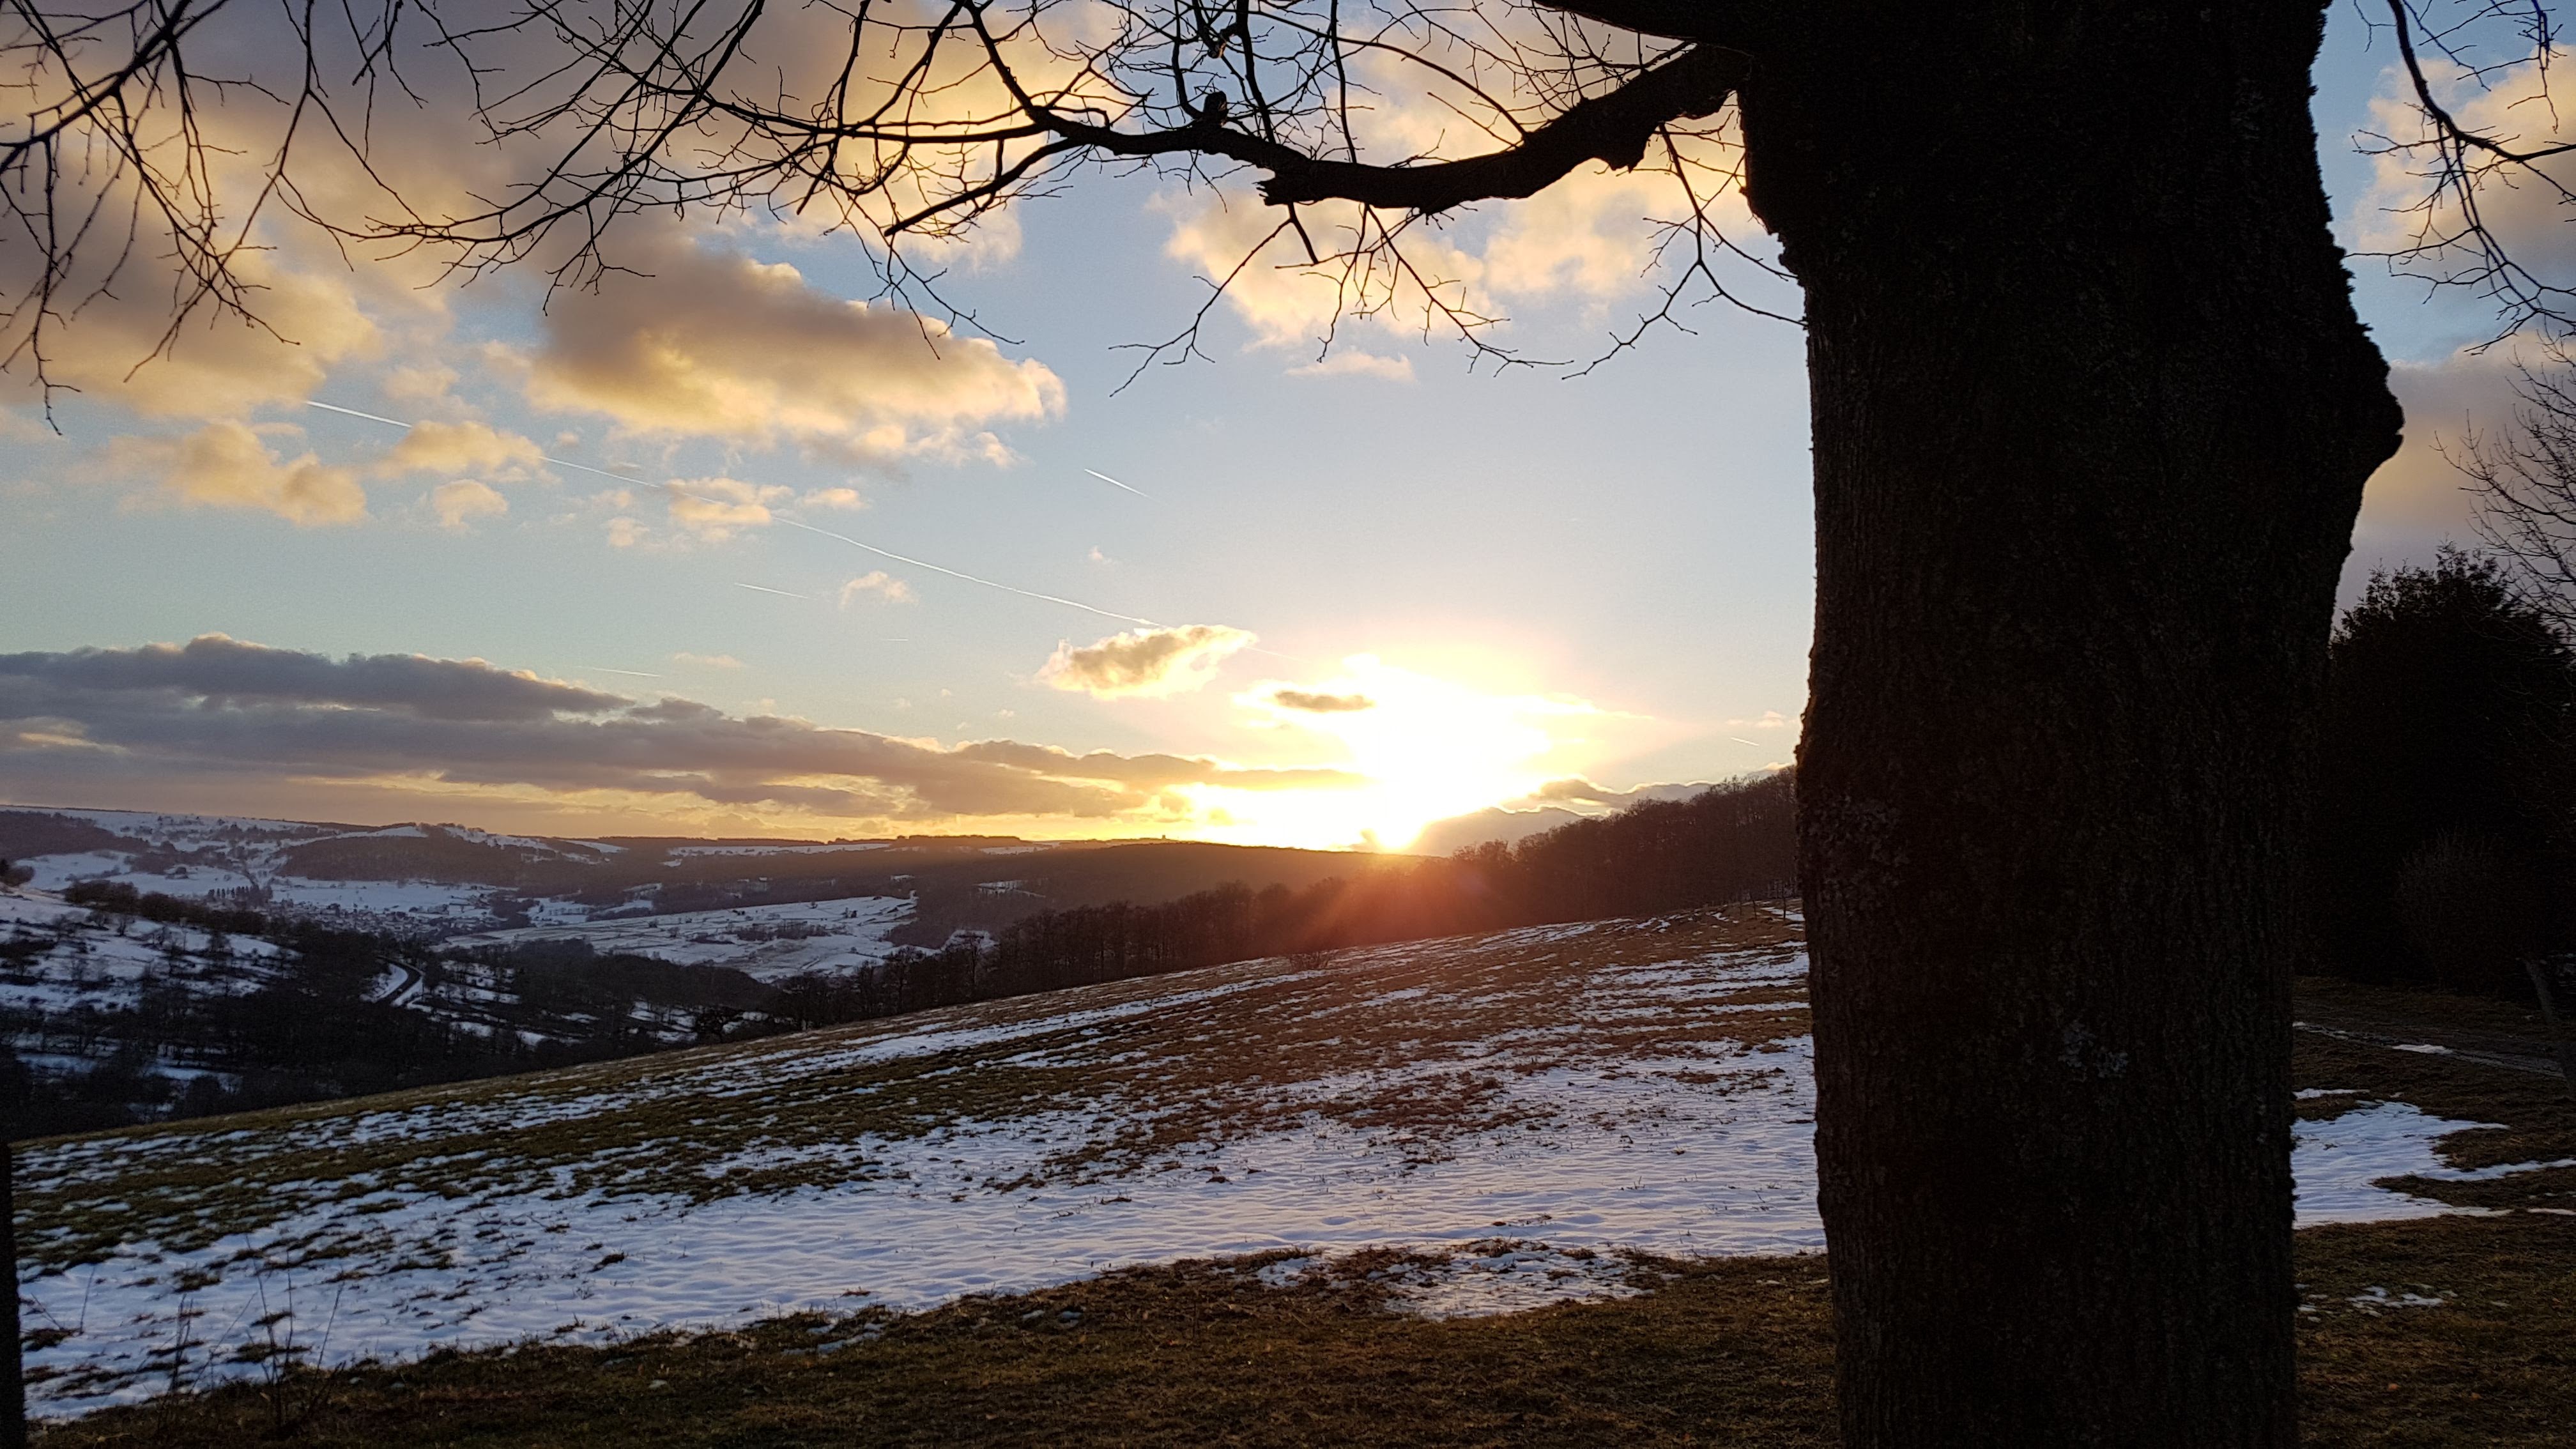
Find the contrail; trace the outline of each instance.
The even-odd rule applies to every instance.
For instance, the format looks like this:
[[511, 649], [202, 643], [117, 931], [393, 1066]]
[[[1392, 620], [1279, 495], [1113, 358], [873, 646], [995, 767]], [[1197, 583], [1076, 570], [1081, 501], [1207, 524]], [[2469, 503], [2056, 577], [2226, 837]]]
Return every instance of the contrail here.
[[1757, 742], [1735, 736], [1727, 736], [1727, 738], [1736, 742], [1745, 744], [1759, 748], [1763, 748]]
[[750, 590], [801, 600], [808, 600], [811, 596], [789, 592], [746, 582], [737, 582], [735, 586]]
[[414, 424], [315, 400], [307, 399], [307, 406], [332, 412], [378, 422], [407, 430]]
[[[807, 524], [783, 514], [773, 514], [774, 520], [788, 526], [842, 542], [879, 556], [929, 570], [981, 586], [1060, 605], [1119, 621], [1150, 627], [1163, 627], [1151, 619], [1123, 614], [1059, 596], [1025, 589], [977, 576], [877, 547], [841, 533]], [[672, 485], [664, 486], [685, 496], [698, 497]]]
[[[414, 428], [416, 424], [319, 401], [308, 399], [307, 406], [372, 421], [408, 431]], [[614, 472], [585, 464], [540, 454], [541, 461], [553, 465], [576, 470], [627, 483], [645, 482], [629, 473]]]
[[653, 678], [666, 677], [660, 674], [601, 666], [576, 666], [577, 669], [638, 677]]
[[1093, 477], [1141, 497], [1150, 498], [1151, 496], [1116, 479], [1092, 469], [1086, 468], [1082, 470]]
[[[772, 513], [772, 518], [781, 524], [842, 542], [876, 555], [992, 589], [1063, 606], [1126, 623], [1161, 628], [1157, 621], [1108, 610], [1056, 595], [1024, 589], [890, 551], [837, 532], [808, 524], [781, 513]], [[309, 399], [308, 406], [409, 430], [416, 424]], [[629, 483], [647, 482], [635, 477], [541, 454], [543, 462]], [[734, 501], [710, 498], [666, 482], [657, 485], [673, 494], [723, 506]]]

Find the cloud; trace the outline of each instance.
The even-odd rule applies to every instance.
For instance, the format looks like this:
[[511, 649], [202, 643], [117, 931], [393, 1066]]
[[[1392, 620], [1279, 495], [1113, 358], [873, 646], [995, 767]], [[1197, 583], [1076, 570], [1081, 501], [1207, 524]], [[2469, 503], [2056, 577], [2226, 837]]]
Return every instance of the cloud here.
[[871, 595], [887, 603], [913, 603], [918, 598], [908, 583], [879, 570], [851, 579], [841, 586], [838, 596], [840, 605], [845, 610], [855, 598]]
[[1255, 641], [1256, 635], [1223, 625], [1189, 625], [1124, 632], [1078, 649], [1063, 642], [1038, 675], [1059, 689], [1089, 693], [1100, 698], [1171, 695], [1204, 687], [1224, 660]]
[[1711, 789], [1714, 783], [1705, 781], [1642, 785], [1626, 790], [1610, 789], [1580, 776], [1547, 781], [1522, 800], [1507, 802], [1504, 808], [1533, 805], [1585, 804], [1618, 808], [1647, 801], [1671, 801], [1687, 799]]
[[[186, 285], [164, 267], [159, 254], [131, 256], [115, 290], [95, 291], [106, 270], [74, 277], [71, 293], [85, 296], [71, 325], [54, 324], [43, 347], [50, 378], [96, 401], [119, 404], [145, 416], [211, 421], [240, 419], [260, 407], [300, 404], [322, 385], [332, 366], [373, 351], [381, 339], [376, 324], [361, 310], [349, 276], [246, 249], [232, 256], [259, 320], [253, 322], [209, 308], [172, 332], [169, 310], [173, 293]], [[0, 251], [0, 297], [24, 298], [35, 280], [39, 249], [23, 240]], [[0, 320], [0, 351], [22, 344], [32, 305]], [[12, 364], [24, 385], [28, 369]], [[166, 242], [146, 234], [146, 247]], [[91, 256], [113, 254], [105, 246]]]
[[675, 653], [671, 656], [674, 662], [690, 666], [728, 670], [738, 670], [744, 667], [740, 660], [728, 654], [704, 655], [684, 651]]
[[172, 499], [189, 505], [267, 510], [302, 526], [352, 523], [366, 517], [367, 495], [350, 470], [323, 464], [310, 451], [291, 461], [282, 461], [256, 430], [237, 422], [213, 422], [181, 437], [130, 437], [117, 439], [108, 450], [108, 466], [119, 472], [144, 475]]
[[527, 720], [563, 713], [591, 713], [628, 706], [628, 699], [528, 673], [505, 671], [477, 659], [458, 661], [415, 655], [331, 656], [281, 649], [208, 633], [182, 645], [155, 644], [129, 649], [83, 648], [65, 652], [0, 655], [0, 678], [96, 694], [173, 693], [219, 708], [267, 703], [390, 711], [446, 719]]
[[740, 530], [767, 526], [774, 518], [768, 506], [793, 496], [793, 490], [779, 485], [758, 485], [723, 477], [681, 480], [666, 487], [670, 519], [685, 531], [708, 543], [724, 542]]
[[431, 501], [443, 527], [453, 530], [464, 529], [474, 519], [507, 514], [509, 507], [507, 499], [494, 489], [477, 480], [465, 479], [442, 484], [431, 492]]
[[1730, 719], [1724, 721], [1724, 727], [1730, 729], [1777, 730], [1795, 729], [1798, 724], [1798, 720], [1777, 710], [1766, 710], [1759, 717]]
[[469, 474], [509, 481], [532, 476], [544, 462], [538, 444], [524, 436], [495, 429], [477, 420], [453, 423], [432, 421], [415, 425], [376, 465], [376, 471], [385, 477], [411, 473], [456, 475]]
[[1274, 690], [1269, 696], [1271, 702], [1285, 709], [1317, 713], [1343, 713], [1372, 709], [1376, 701], [1361, 693], [1342, 694], [1308, 691], [1283, 686]]
[[1332, 352], [1319, 361], [1288, 369], [1291, 376], [1322, 376], [1355, 375], [1408, 383], [1416, 380], [1413, 364], [1409, 357], [1388, 357], [1348, 348]]
[[1179, 808], [1170, 792], [1186, 786], [1265, 791], [1347, 783], [1349, 776], [1329, 769], [1249, 769], [1187, 756], [1087, 754], [999, 739], [949, 747], [770, 715], [737, 716], [682, 697], [646, 703], [485, 663], [404, 655], [332, 657], [207, 636], [187, 644], [0, 655], [0, 792], [23, 799], [97, 788], [196, 790], [226, 778], [302, 788], [316, 782], [566, 800], [603, 797], [673, 806], [770, 806], [796, 812], [919, 823], [972, 817], [1165, 818]]
[[866, 500], [856, 489], [848, 487], [835, 487], [808, 491], [798, 501], [805, 506], [855, 511], [866, 508]]
[[821, 456], [876, 463], [917, 456], [1004, 461], [1009, 451], [987, 428], [1006, 421], [1041, 421], [1063, 411], [1063, 384], [1037, 360], [1008, 361], [989, 340], [955, 337], [938, 324], [902, 309], [846, 299], [814, 287], [795, 267], [691, 242], [671, 229], [637, 230], [622, 258], [643, 276], [611, 275], [597, 292], [562, 294], [547, 311], [545, 338], [530, 358], [529, 395], [541, 406], [606, 414], [634, 434], [705, 437], [758, 446], [793, 443]]
[[[2428, 181], [2433, 125], [2420, 106], [2404, 69], [2391, 64], [2383, 73], [2381, 94], [2372, 101], [2373, 131], [2402, 145], [2393, 147], [2356, 137], [2374, 154], [2374, 187], [2356, 203], [2352, 221], [2366, 249], [2399, 255], [2398, 268], [2409, 274], [2440, 277], [2449, 266], [2478, 267], [2482, 259], [2467, 246], [2416, 258], [2401, 255], [2424, 238], [2466, 234], [2458, 192], [2436, 194]], [[2424, 67], [2438, 97], [2462, 126], [2523, 150], [2545, 153], [2576, 140], [2576, 77], [2569, 76], [2569, 53], [2558, 49], [2544, 67], [2533, 58], [2487, 66], [2473, 74], [2437, 54], [2424, 56]], [[2519, 267], [2540, 278], [2561, 276], [2576, 259], [2576, 237], [2569, 233], [2570, 210], [2558, 189], [2576, 182], [2576, 154], [2561, 153], [2536, 163], [2544, 182], [2519, 165], [2481, 168], [2472, 184], [2477, 218]]]
[[2469, 534], [2475, 506], [2454, 459], [2465, 457], [2470, 438], [2499, 438], [2512, 428], [2515, 405], [2513, 347], [2501, 347], [2482, 353], [2463, 351], [2432, 365], [2400, 363], [2391, 366], [2389, 384], [2405, 414], [2401, 447], [2368, 480], [2358, 533], [2384, 545], [2398, 538], [2429, 540]]

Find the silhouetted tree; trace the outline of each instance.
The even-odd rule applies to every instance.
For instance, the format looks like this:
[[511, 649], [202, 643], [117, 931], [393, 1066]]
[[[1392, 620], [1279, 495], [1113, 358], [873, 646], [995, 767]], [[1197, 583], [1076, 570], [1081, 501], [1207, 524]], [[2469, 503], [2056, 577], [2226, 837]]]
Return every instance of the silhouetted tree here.
[[2324, 968], [2368, 980], [2430, 982], [2522, 996], [2530, 990], [2520, 959], [2556, 931], [2547, 907], [2564, 872], [2575, 793], [2576, 660], [2552, 619], [2507, 581], [2501, 562], [2446, 548], [2433, 566], [2377, 573], [2332, 636], [2314, 874], [2317, 929]]

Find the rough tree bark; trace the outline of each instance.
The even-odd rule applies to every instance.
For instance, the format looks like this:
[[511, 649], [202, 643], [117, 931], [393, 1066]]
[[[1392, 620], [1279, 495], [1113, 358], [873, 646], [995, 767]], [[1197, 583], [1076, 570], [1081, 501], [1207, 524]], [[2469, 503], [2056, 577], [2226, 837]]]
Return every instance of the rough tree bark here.
[[1854, 1446], [2293, 1444], [2289, 1005], [2310, 739], [2337, 580], [2366, 476], [2395, 449], [2400, 419], [2332, 243], [2307, 101], [2323, 21], [2319, 0], [2254, 4], [1820, 5], [1756, 62], [1742, 92], [1751, 197], [1807, 291], [1814, 428], [1819, 605], [1799, 781], [1819, 1080], [1818, 1149], [1833, 1280], [1845, 1441]]

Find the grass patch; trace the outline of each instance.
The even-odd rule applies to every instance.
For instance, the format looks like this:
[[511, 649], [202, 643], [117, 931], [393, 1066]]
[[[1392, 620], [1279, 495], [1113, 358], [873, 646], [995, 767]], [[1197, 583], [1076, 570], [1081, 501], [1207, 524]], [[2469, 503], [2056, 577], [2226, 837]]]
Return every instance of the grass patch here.
[[[280, 1377], [108, 1411], [44, 1431], [42, 1445], [326, 1445], [1319, 1444], [1832, 1444], [1831, 1341], [1820, 1257], [1639, 1263], [1634, 1295], [1502, 1317], [1431, 1321], [1399, 1311], [1366, 1257], [1272, 1286], [1260, 1276], [1271, 1257], [1140, 1269], [1016, 1297], [970, 1298], [927, 1313], [785, 1318], [729, 1333], [655, 1335], [605, 1347], [524, 1347]], [[1371, 952], [1309, 972], [1222, 967], [1187, 984], [1224, 989], [1138, 1016], [1051, 1017], [1058, 1003], [997, 1003], [938, 1017], [937, 1028], [1020, 1027], [991, 1042], [882, 1060], [815, 1061], [814, 1048], [866, 1047], [880, 1032], [843, 1033], [522, 1080], [510, 1103], [556, 1111], [594, 1102], [609, 1120], [542, 1122], [492, 1156], [438, 1144], [433, 1164], [371, 1163], [400, 1149], [359, 1129], [366, 1113], [298, 1114], [231, 1137], [257, 1191], [323, 1165], [353, 1166], [368, 1193], [443, 1173], [489, 1185], [576, 1164], [602, 1174], [700, 1165], [696, 1141], [794, 1148], [846, 1132], [894, 1133], [912, 1113], [1049, 1112], [1084, 1103], [1131, 1127], [1071, 1136], [1035, 1170], [1077, 1177], [1152, 1170], [1193, 1144], [1305, 1115], [1419, 1137], [1426, 1159], [1454, 1132], [1547, 1131], [1570, 1124], [1509, 1118], [1491, 1084], [1517, 1070], [1620, 1061], [1690, 1081], [1689, 1047], [1756, 1045], [1806, 1030], [1795, 988], [1762, 985], [1647, 1011], [1583, 1000], [1584, 973], [1662, 973], [1689, 952], [1772, 946], [1777, 924], [1712, 918], [1606, 927], [1573, 944], [1530, 933]], [[2471, 1183], [2407, 1182], [2406, 1189], [2494, 1214], [2310, 1230], [2299, 1237], [2301, 1397], [2308, 1444], [2565, 1446], [2576, 1432], [2576, 1168]], [[2300, 1018], [2336, 1030], [2297, 1035], [2296, 1085], [2344, 1093], [2301, 1102], [2317, 1118], [2390, 1099], [2494, 1127], [2447, 1138], [2442, 1154], [2459, 1168], [2576, 1156], [2576, 1107], [2557, 1078], [2410, 1044], [2525, 1058], [2531, 1025], [2494, 1003], [2303, 982]], [[99, 1225], [166, 1212], [141, 1160], [110, 1172], [65, 1163], [51, 1185], [66, 1206], [108, 1184], [143, 1213], [83, 1204]], [[1398, 1092], [1365, 1070], [1394, 1057], [1437, 1068]], [[331, 1146], [280, 1150], [276, 1129], [328, 1127]], [[734, 1173], [709, 1191], [739, 1192], [792, 1165]], [[165, 1148], [149, 1170], [208, 1174]], [[682, 1144], [670, 1154], [638, 1150], [656, 1130]], [[457, 1135], [471, 1105], [430, 1113]]]
[[[289, 1375], [276, 1390], [248, 1384], [99, 1414], [40, 1434], [44, 1449], [239, 1445], [268, 1439], [319, 1446], [764, 1445], [1265, 1445], [1702, 1444], [1814, 1447], [1833, 1444], [1830, 1334], [1820, 1258], [1653, 1262], [1646, 1294], [1497, 1318], [1428, 1321], [1391, 1312], [1364, 1278], [1261, 1286], [1257, 1259], [1147, 1269], [1015, 1298], [971, 1299], [919, 1316], [782, 1319], [741, 1333], [647, 1338], [611, 1348], [441, 1354], [415, 1364]], [[2320, 1229], [2300, 1235], [2303, 1440], [2318, 1446], [2451, 1445], [2564, 1446], [2576, 1434], [2576, 1223], [2526, 1213]], [[2438, 1306], [2385, 1306], [2409, 1294]]]
[[[985, 1003], [882, 1022], [372, 1098], [22, 1146], [22, 1255], [55, 1271], [96, 1261], [126, 1242], [149, 1240], [178, 1253], [270, 1227], [304, 1208], [373, 1193], [483, 1199], [681, 1194], [698, 1201], [880, 1179], [887, 1171], [851, 1145], [919, 1140], [962, 1121], [1061, 1117], [1065, 1141], [1012, 1180], [978, 1184], [988, 1190], [1104, 1180], [1141, 1171], [1186, 1149], [1317, 1121], [1416, 1131], [1428, 1156], [1442, 1141], [1503, 1127], [1499, 1073], [1690, 1055], [1780, 1041], [1808, 1030], [1795, 986], [1726, 991], [1649, 1010], [1599, 1011], [1598, 986], [1627, 972], [1670, 973], [1674, 962], [1737, 951], [1795, 961], [1797, 929], [1759, 907], [1632, 922], [1497, 933], [1346, 952], [1310, 971], [1274, 959]], [[1369, 1078], [1393, 1061], [1428, 1073], [1392, 1096]]]

